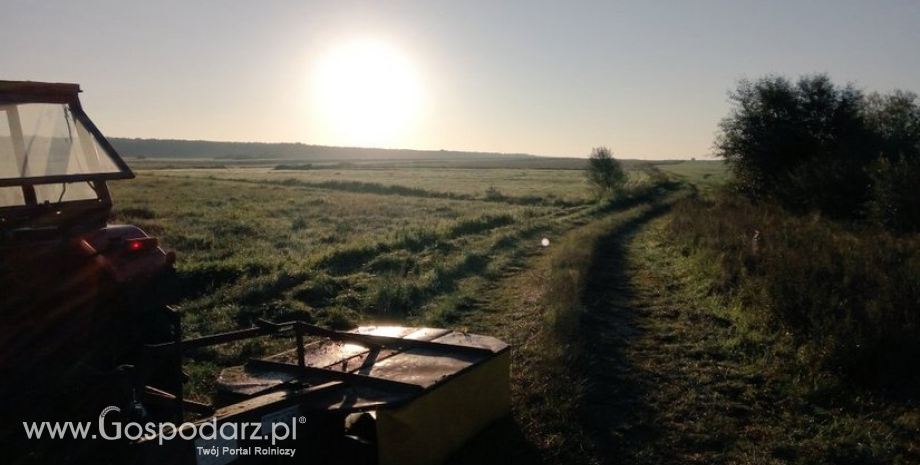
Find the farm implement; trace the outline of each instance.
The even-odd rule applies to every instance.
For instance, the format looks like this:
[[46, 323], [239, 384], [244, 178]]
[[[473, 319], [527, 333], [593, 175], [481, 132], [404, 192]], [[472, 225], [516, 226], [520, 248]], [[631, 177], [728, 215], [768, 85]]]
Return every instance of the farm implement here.
[[[178, 356], [181, 352], [258, 337], [290, 337], [295, 348], [221, 371], [216, 387], [221, 406], [214, 409], [149, 389], [145, 391], [146, 398], [170, 409], [177, 422], [185, 409], [192, 410], [202, 418], [187, 428], [220, 430], [228, 423], [236, 438], [213, 437], [209, 440], [151, 437], [139, 442], [144, 457], [158, 463], [201, 463], [203, 457], [213, 459], [207, 463], [230, 463], [237, 453], [252, 454], [285, 444], [322, 463], [343, 461], [349, 463], [409, 464], [438, 463], [488, 424], [506, 414], [509, 408], [508, 375], [510, 358], [508, 345], [496, 339], [444, 329], [399, 327], [361, 327], [349, 332], [332, 331], [297, 321], [278, 324], [267, 322], [250, 329], [147, 347], [151, 355]], [[218, 453], [217, 457], [202, 455], [205, 448]], [[254, 434], [239, 434], [247, 424]]]

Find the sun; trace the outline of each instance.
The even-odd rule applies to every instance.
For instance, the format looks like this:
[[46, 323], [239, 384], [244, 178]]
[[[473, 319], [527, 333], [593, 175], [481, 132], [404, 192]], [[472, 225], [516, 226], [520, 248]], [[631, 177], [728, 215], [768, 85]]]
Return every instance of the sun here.
[[396, 48], [380, 41], [367, 40], [348, 43], [332, 49], [318, 60], [314, 68], [312, 103], [326, 139], [337, 145], [369, 147], [393, 147], [405, 143], [405, 139], [417, 122], [421, 108], [422, 92], [419, 77], [410, 60]]

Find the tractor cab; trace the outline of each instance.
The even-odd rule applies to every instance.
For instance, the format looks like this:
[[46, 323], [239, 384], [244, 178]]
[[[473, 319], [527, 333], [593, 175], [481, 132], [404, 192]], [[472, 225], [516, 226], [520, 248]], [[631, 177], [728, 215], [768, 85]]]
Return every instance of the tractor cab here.
[[0, 81], [0, 368], [31, 373], [42, 367], [68, 366], [94, 356], [86, 348], [105, 346], [100, 340], [121, 343], [135, 339], [153, 299], [148, 298], [157, 282], [173, 272], [174, 255], [159, 248], [157, 240], [132, 225], [107, 225], [113, 205], [106, 182], [135, 177], [132, 172], [84, 112], [78, 97], [80, 90], [77, 84]]

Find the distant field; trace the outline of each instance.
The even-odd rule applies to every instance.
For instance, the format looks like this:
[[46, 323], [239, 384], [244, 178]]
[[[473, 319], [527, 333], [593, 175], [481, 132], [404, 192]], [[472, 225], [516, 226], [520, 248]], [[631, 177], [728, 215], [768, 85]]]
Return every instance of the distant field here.
[[[401, 168], [365, 168], [361, 166], [336, 169], [278, 169], [271, 167], [232, 166], [217, 168], [166, 168], [144, 172], [158, 176], [215, 179], [329, 189], [362, 193], [390, 194], [465, 199], [501, 200], [522, 204], [556, 204], [573, 206], [590, 200], [592, 196], [583, 170], [562, 169], [494, 168], [445, 168], [441, 167], [423, 168], [412, 165]], [[640, 182], [644, 175], [641, 170], [629, 170], [631, 183]]]
[[363, 169], [277, 170], [270, 168], [234, 168], [219, 169], [169, 169], [155, 171], [158, 176], [180, 176], [185, 177], [244, 180], [253, 182], [290, 183], [295, 180], [306, 186], [324, 184], [328, 186], [337, 185], [344, 191], [351, 182], [353, 187], [358, 183], [371, 184], [383, 186], [399, 186], [426, 191], [434, 195], [454, 195], [467, 198], [479, 198], [507, 196], [522, 198], [529, 197], [535, 201], [540, 200], [553, 201], [559, 199], [571, 203], [583, 202], [591, 196], [582, 171], [568, 170], [409, 168], [401, 169]]
[[[347, 168], [381, 169], [394, 168], [427, 168], [502, 169], [583, 170], [587, 167], [587, 158], [537, 157], [515, 157], [460, 159], [440, 159], [336, 160], [303, 160], [284, 158], [229, 159], [225, 158], [172, 158], [168, 157], [142, 158], [129, 156], [125, 158], [134, 169], [162, 169], [256, 167], [297, 166], [301, 167], [310, 166], [322, 169]], [[620, 160], [625, 169], [636, 169], [651, 163], [643, 160]]]
[[712, 160], [698, 161], [694, 161], [689, 161], [653, 163], [654, 166], [670, 174], [679, 179], [699, 185], [706, 186], [712, 186], [724, 183], [728, 178], [728, 171], [727, 166], [723, 160]]

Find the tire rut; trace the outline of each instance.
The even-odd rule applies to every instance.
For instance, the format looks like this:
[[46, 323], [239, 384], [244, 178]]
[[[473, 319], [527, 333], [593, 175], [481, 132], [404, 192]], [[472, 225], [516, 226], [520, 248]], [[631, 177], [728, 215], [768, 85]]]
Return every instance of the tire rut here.
[[654, 217], [614, 231], [602, 239], [597, 249], [584, 299], [587, 306], [579, 334], [583, 339], [582, 377], [590, 382], [584, 401], [582, 416], [600, 463], [718, 463], [734, 460], [730, 450], [747, 447], [746, 440], [737, 437], [749, 425], [750, 409], [744, 399], [752, 388], [751, 379], [718, 342], [729, 336], [724, 324], [680, 297], [680, 276], [676, 275], [668, 254], [656, 240]]

